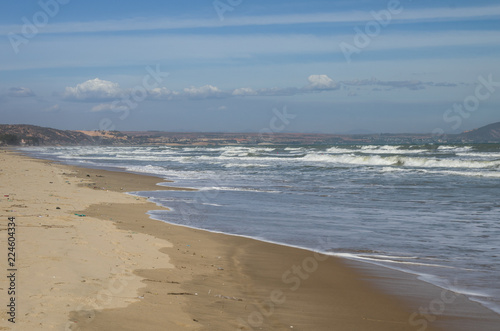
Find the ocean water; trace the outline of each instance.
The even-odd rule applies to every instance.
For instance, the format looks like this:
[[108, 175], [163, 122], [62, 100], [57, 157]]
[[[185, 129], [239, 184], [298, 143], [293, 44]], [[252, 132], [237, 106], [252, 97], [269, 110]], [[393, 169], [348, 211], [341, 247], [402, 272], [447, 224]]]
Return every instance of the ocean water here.
[[267, 241], [314, 250], [389, 267], [418, 275], [422, 280], [465, 294], [500, 314], [500, 145], [487, 145], [365, 146], [245, 146], [199, 147], [38, 147], [22, 149], [31, 155], [83, 166], [113, 168], [161, 176], [175, 182], [166, 184], [199, 189], [194, 192], [171, 191], [137, 192], [172, 211], [151, 211], [150, 216], [155, 219], [207, 230], [245, 236]]

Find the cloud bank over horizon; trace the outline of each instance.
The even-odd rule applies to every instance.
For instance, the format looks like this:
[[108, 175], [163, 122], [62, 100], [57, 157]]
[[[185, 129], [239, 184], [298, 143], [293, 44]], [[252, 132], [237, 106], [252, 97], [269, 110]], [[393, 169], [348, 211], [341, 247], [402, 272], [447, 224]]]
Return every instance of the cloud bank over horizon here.
[[[301, 87], [290, 87], [278, 88], [280, 87], [252, 89], [254, 88], [244, 87], [227, 90], [223, 90], [215, 86], [209, 84], [198, 87], [193, 86], [187, 87], [179, 91], [171, 90], [165, 87], [159, 87], [148, 90], [144, 89], [146, 96], [144, 99], [153, 100], [168, 100], [166, 101], [185, 99], [197, 100], [214, 98], [253, 97], [290, 96], [301, 94], [334, 91], [342, 89], [348, 89], [351, 87], [373, 86], [372, 91], [382, 91], [376, 86], [383, 86], [385, 90], [401, 88], [411, 90], [419, 90], [434, 86], [445, 87], [455, 87], [459, 84], [444, 82], [423, 82], [418, 80], [406, 81], [382, 81], [375, 78], [367, 79], [344, 81], [336, 82], [324, 74], [315, 74], [308, 77], [308, 84]], [[101, 102], [115, 100], [123, 98], [133, 93], [133, 89], [124, 89], [120, 87], [118, 83], [95, 78], [78, 84], [74, 87], [66, 87], [65, 92], [61, 94], [63, 100], [75, 102]], [[110, 110], [113, 108], [101, 106], [92, 109], [98, 111]]]

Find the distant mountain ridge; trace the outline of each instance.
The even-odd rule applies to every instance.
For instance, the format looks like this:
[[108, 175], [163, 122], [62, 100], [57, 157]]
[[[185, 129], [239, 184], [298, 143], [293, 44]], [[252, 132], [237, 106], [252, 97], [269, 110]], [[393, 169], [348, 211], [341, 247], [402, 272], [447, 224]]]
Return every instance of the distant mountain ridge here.
[[290, 144], [303, 145], [326, 144], [423, 144], [446, 143], [500, 143], [500, 121], [464, 133], [438, 136], [431, 134], [355, 134], [349, 135], [329, 134], [291, 133], [219, 133], [187, 132], [135, 131], [85, 131], [63, 130], [24, 124], [14, 125], [0, 124], [0, 145], [53, 145], [57, 146], [68, 145], [115, 145], [119, 146], [136, 145], [223, 145], [246, 144]]
[[500, 142], [500, 122], [496, 122], [473, 130], [464, 132], [459, 135], [462, 139], [469, 140], [476, 142], [481, 142], [485, 143], [490, 142]]
[[16, 125], [12, 125], [0, 124], [0, 144], [3, 140], [4, 144], [17, 145], [21, 145], [25, 144], [30, 145], [70, 145], [89, 144], [93, 143], [93, 139], [87, 135], [76, 131], [62, 130], [32, 125], [26, 125], [22, 124]]

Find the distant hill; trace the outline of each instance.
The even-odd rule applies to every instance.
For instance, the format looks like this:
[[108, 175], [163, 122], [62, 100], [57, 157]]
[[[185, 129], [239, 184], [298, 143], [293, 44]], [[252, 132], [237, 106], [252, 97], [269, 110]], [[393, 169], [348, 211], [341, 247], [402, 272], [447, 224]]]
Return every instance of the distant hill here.
[[175, 132], [147, 131], [81, 131], [61, 130], [31, 125], [0, 125], [0, 145], [108, 145], [121, 146], [144, 145], [198, 145], [271, 144], [287, 144], [304, 145], [327, 144], [423, 144], [446, 143], [500, 143], [500, 122], [469, 131], [460, 134], [444, 135], [437, 140], [433, 134], [359, 134], [353, 135], [298, 133], [273, 133], [269, 134], [253, 133]]
[[0, 124], [0, 145], [4, 144], [13, 145], [82, 145], [91, 144], [94, 142], [92, 137], [80, 132], [75, 131], [61, 130], [31, 125], [8, 125]]
[[496, 143], [500, 142], [500, 122], [495, 123], [491, 124], [469, 131], [464, 132], [458, 136], [463, 140], [480, 143], [492, 143], [496, 142]]

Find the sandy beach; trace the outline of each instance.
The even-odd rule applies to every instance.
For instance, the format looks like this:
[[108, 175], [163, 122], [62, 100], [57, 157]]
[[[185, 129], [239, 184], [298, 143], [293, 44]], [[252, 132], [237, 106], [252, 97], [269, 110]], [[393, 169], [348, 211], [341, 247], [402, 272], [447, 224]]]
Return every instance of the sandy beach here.
[[463, 297], [418, 281], [411, 277], [387, 270], [381, 273], [376, 268], [305, 250], [183, 227], [150, 219], [146, 211], [161, 208], [149, 201], [124, 192], [181, 189], [155, 185], [165, 179], [121, 172], [73, 167], [19, 155], [10, 151], [0, 150], [0, 232], [2, 247], [2, 270], [7, 276], [7, 218], [15, 217], [16, 230], [15, 325], [7, 320], [11, 318], [6, 307], [12, 295], [8, 295], [9, 279], [3, 275], [0, 284], [2, 312], [0, 330], [292, 330], [494, 330], [499, 324], [498, 315]]

